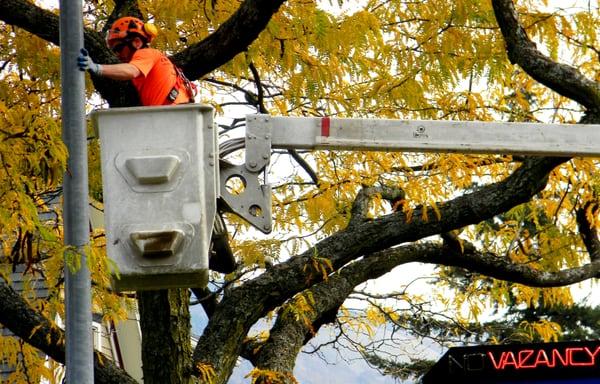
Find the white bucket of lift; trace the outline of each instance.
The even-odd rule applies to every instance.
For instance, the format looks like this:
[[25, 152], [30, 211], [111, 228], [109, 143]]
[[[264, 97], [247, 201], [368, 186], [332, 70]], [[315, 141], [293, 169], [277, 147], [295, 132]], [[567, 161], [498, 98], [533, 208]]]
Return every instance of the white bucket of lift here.
[[182, 287], [202, 287], [207, 285], [210, 240], [216, 211], [216, 199], [218, 195], [218, 149], [216, 143], [216, 130], [213, 125], [213, 111], [211, 107], [193, 104], [175, 106], [120, 108], [94, 111], [92, 115], [94, 126], [100, 137], [107, 254], [116, 264], [118, 272], [113, 275], [113, 288], [119, 291], [159, 289]]

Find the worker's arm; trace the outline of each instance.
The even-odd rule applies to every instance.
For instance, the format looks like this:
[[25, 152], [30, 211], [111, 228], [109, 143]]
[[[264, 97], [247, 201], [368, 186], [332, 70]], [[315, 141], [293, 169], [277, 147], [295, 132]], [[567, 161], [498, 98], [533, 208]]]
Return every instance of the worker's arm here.
[[95, 63], [89, 56], [87, 50], [83, 49], [82, 48], [77, 62], [78, 66], [81, 71], [88, 71], [96, 75], [105, 77], [116, 80], [130, 80], [139, 76], [141, 72], [137, 67], [129, 63], [111, 64], [105, 64], [103, 65]]
[[131, 64], [127, 63], [122, 63], [118, 64], [107, 64], [99, 65], [100, 67], [99, 75], [105, 77], [116, 80], [130, 80], [135, 78], [139, 76], [141, 72], [137, 67]]

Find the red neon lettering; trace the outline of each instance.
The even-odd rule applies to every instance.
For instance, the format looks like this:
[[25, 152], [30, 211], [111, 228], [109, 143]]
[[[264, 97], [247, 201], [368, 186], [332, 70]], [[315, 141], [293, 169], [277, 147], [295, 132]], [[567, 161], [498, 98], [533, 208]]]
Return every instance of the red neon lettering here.
[[600, 346], [598, 347], [597, 347], [595, 351], [592, 354], [588, 347], [585, 347], [585, 348], [588, 352], [589, 354], [590, 352], [590, 355], [593, 361], [595, 362], [595, 359], [596, 353], [597, 355], [599, 351], [600, 353]]
[[553, 363], [552, 367], [556, 366], [556, 361], [559, 360], [563, 367], [564, 366], [569, 366], [569, 359], [566, 351], [564, 356], [562, 356], [559, 350], [555, 348], [553, 348], [551, 354]]
[[513, 352], [511, 351], [507, 352], [506, 351], [506, 355], [504, 359], [504, 367], [502, 368], [506, 368], [507, 365], [511, 365], [515, 367], [515, 369], [518, 369], [519, 367], [517, 363], [517, 361]]
[[[584, 348], [578, 347], [574, 348], [567, 348], [567, 353], [569, 354], [570, 364], [573, 366], [589, 366], [594, 364], [594, 360], [590, 358], [590, 361], [583, 362], [579, 361], [575, 361], [574, 357], [574, 353], [584, 351]], [[588, 353], [589, 355], [589, 351], [587, 351]]]
[[512, 367], [517, 370], [520, 369], [531, 369], [545, 366], [549, 368], [554, 368], [558, 366], [567, 367], [592, 366], [596, 365], [596, 358], [600, 353], [600, 345], [593, 350], [588, 347], [572, 347], [561, 350], [554, 347], [550, 352], [550, 358], [544, 349], [535, 350], [531, 349], [524, 349], [517, 352], [509, 351], [504, 351], [497, 355], [488, 350], [487, 355], [492, 364], [493, 368], [497, 370], [503, 370]]
[[501, 356], [498, 362], [496, 362], [496, 360], [492, 352], [488, 352], [487, 354], [492, 362], [492, 364], [496, 370], [502, 369], [504, 368], [502, 362], [503, 364], [503, 358], [504, 352]]
[[551, 368], [555, 366], [555, 362], [550, 363], [550, 362], [546, 353], [544, 350], [539, 350], [536, 357], [535, 363], [534, 364], [536, 368], [540, 365], [544, 364], [549, 367]]
[[535, 364], [532, 362], [531, 364], [527, 364], [527, 363], [530, 358], [534, 353], [534, 351], [529, 349], [525, 350], [522, 350], [518, 352], [518, 353], [519, 368], [535, 368]]

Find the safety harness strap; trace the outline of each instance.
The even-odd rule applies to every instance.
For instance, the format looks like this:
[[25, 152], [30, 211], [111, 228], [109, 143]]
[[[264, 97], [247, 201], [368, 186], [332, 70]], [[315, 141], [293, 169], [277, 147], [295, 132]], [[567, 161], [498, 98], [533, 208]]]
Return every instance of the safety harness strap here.
[[[168, 96], [169, 100], [174, 101], [177, 96], [179, 91], [176, 89], [178, 84], [182, 84], [186, 90], [188, 94], [190, 104], [195, 102], [194, 98], [196, 91], [196, 85], [191, 82], [185, 75], [182, 70], [182, 69], [173, 63], [174, 70], [175, 69], [178, 80], [175, 85], [173, 89]], [[171, 100], [172, 95], [174, 95], [173, 99]]]

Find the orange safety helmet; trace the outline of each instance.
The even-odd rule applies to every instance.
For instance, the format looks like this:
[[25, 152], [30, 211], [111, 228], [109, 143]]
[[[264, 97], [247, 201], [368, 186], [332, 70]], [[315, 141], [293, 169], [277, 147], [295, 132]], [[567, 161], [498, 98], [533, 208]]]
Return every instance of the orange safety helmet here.
[[132, 35], [138, 34], [137, 35], [145, 39], [149, 44], [158, 33], [156, 26], [152, 24], [143, 22], [138, 18], [127, 16], [118, 19], [114, 22], [109, 30], [108, 29], [106, 40], [109, 47], [112, 48], [121, 41]]

